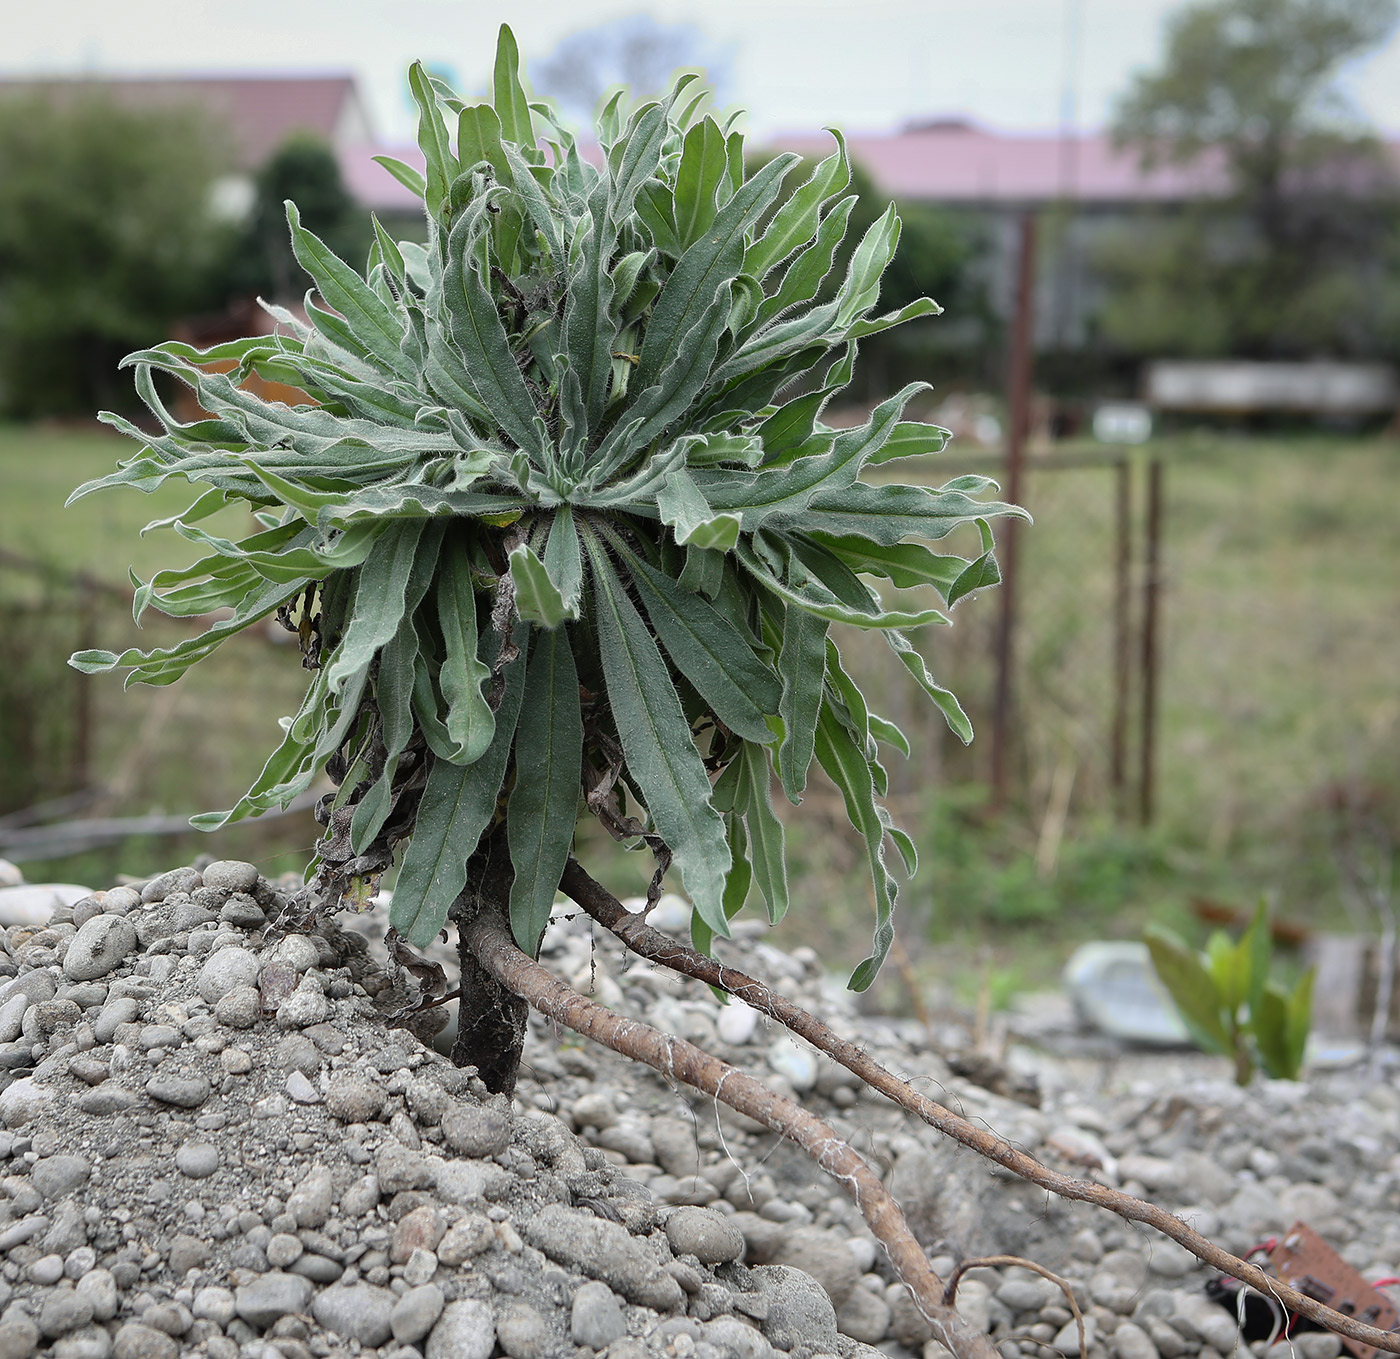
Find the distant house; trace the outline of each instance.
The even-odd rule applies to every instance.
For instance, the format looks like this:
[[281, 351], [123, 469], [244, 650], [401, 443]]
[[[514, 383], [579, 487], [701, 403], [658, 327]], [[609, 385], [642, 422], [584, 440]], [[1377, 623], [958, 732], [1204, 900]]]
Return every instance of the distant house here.
[[0, 94], [29, 92], [62, 96], [65, 92], [103, 95], [118, 103], [143, 108], [193, 106], [201, 109], [230, 136], [240, 169], [253, 170], [291, 136], [307, 132], [338, 148], [365, 145], [374, 142], [374, 131], [352, 74], [311, 76], [89, 77], [22, 79], [0, 77]]
[[376, 136], [354, 76], [347, 74], [312, 75], [133, 77], [18, 79], [0, 77], [0, 98], [7, 94], [98, 94], [125, 105], [141, 108], [190, 107], [201, 109], [230, 140], [238, 172], [220, 186], [219, 198], [234, 213], [251, 201], [251, 174], [293, 135], [310, 135], [330, 145], [354, 194], [372, 208], [381, 204], [359, 193], [350, 173], [367, 163], [393, 185], [393, 179], [370, 161]]

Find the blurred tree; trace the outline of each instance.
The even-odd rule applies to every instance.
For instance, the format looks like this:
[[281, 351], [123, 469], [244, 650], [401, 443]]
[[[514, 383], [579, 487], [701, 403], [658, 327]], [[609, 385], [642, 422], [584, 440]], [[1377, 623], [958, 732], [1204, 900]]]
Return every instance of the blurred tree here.
[[[909, 381], [926, 380], [940, 385], [955, 378], [981, 383], [994, 376], [1000, 356], [1000, 330], [988, 291], [989, 234], [982, 216], [924, 202], [904, 201], [896, 204], [902, 223], [897, 253], [881, 281], [879, 312], [895, 311], [925, 295], [942, 305], [943, 314], [919, 319], [863, 340], [853, 396], [876, 401]], [[849, 192], [856, 195], [846, 234], [822, 287], [820, 301], [833, 299], [859, 242], [884, 213], [891, 201], [858, 163], [853, 163]], [[816, 162], [807, 160], [788, 173], [783, 200], [810, 176]], [[764, 154], [750, 161], [751, 170], [772, 157]]]
[[1204, 0], [1180, 11], [1169, 23], [1166, 52], [1159, 69], [1138, 75], [1118, 106], [1112, 132], [1119, 144], [1137, 148], [1145, 167], [1169, 164], [1225, 170], [1228, 195], [1185, 207], [1175, 216], [1125, 227], [1106, 241], [1097, 260], [1109, 293], [1100, 321], [1109, 342], [1138, 352], [1254, 355], [1367, 354], [1393, 346], [1400, 312], [1393, 267], [1396, 221], [1393, 168], [1377, 139], [1337, 86], [1345, 65], [1375, 48], [1395, 27], [1397, 0]]
[[536, 93], [556, 99], [564, 109], [588, 119], [605, 93], [613, 85], [627, 85], [635, 98], [662, 94], [677, 68], [705, 70], [708, 87], [722, 99], [727, 78], [727, 58], [708, 44], [694, 25], [660, 23], [647, 15], [638, 13], [566, 35], [548, 58], [533, 64], [531, 74]]
[[322, 141], [304, 134], [289, 138], [256, 172], [253, 204], [234, 245], [225, 285], [229, 296], [263, 296], [281, 301], [298, 301], [311, 282], [292, 255], [285, 203], [290, 198], [297, 203], [303, 224], [345, 259], [362, 261], [373, 237], [369, 214], [357, 204], [344, 186], [333, 150]]
[[134, 110], [93, 95], [67, 90], [59, 94], [14, 96], [0, 100], [0, 412], [17, 419], [59, 414], [90, 414], [102, 405], [129, 404], [130, 382], [118, 377], [117, 365], [123, 354], [162, 339], [175, 319], [210, 300], [214, 266], [223, 249], [224, 231], [211, 210], [211, 189], [227, 162], [217, 137], [193, 110]]

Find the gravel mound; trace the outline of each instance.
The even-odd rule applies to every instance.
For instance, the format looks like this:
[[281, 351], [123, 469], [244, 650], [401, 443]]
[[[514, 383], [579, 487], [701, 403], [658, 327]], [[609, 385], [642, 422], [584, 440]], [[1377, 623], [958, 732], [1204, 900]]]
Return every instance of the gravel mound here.
[[[0, 1359], [40, 1353], [62, 1359], [288, 1359], [337, 1355], [486, 1359], [771, 1359], [775, 1355], [943, 1359], [849, 1201], [796, 1151], [743, 1118], [534, 1019], [517, 1099], [508, 1103], [393, 1020], [417, 983], [386, 968], [375, 937], [383, 912], [294, 934], [277, 928], [283, 897], [248, 864], [219, 861], [59, 904], [48, 924], [10, 924], [0, 944]], [[954, 1073], [917, 1026], [862, 1017], [807, 949], [789, 955], [745, 937], [721, 947], [937, 1096], [1057, 1166], [1146, 1193], [1236, 1251], [1304, 1217], [1373, 1278], [1400, 1272], [1400, 1098], [1390, 1084], [1353, 1071], [1236, 1091], [1217, 1064], [1188, 1056], [1103, 1062], [1024, 1046], [999, 1063], [958, 1065], [1001, 1090], [1039, 1089], [1039, 1108]], [[561, 908], [543, 949], [552, 968], [605, 1003], [686, 1036], [809, 1103], [879, 1166], [940, 1271], [972, 1255], [1017, 1252], [1068, 1275], [1089, 1321], [1091, 1359], [1221, 1359], [1236, 1348], [1233, 1319], [1200, 1295], [1202, 1272], [1182, 1249], [1083, 1205], [1064, 1204], [1002, 1175], [861, 1088], [847, 1072], [743, 1008], [638, 960]], [[976, 1269], [962, 1286], [959, 1307], [998, 1339], [1004, 1359], [1077, 1354], [1070, 1314], [1055, 1287], [1028, 1271]], [[1304, 1335], [1295, 1342], [1303, 1359], [1332, 1359], [1335, 1339]]]

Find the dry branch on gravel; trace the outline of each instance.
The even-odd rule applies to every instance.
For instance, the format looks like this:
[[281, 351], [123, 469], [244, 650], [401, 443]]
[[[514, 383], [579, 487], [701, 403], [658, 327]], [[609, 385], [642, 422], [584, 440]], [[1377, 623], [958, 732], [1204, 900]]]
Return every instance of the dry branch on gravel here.
[[1291, 1288], [1254, 1265], [1227, 1252], [1161, 1208], [1118, 1190], [1056, 1172], [986, 1129], [972, 1123], [924, 1095], [806, 1011], [746, 973], [712, 959], [652, 928], [592, 879], [575, 859], [569, 861], [561, 882], [562, 891], [637, 954], [730, 994], [781, 1024], [932, 1127], [1020, 1177], [1062, 1197], [1094, 1204], [1130, 1221], [1141, 1222], [1177, 1242], [1198, 1259], [1275, 1299], [1281, 1306], [1347, 1338], [1393, 1353], [1400, 1353], [1400, 1336], [1363, 1324]]

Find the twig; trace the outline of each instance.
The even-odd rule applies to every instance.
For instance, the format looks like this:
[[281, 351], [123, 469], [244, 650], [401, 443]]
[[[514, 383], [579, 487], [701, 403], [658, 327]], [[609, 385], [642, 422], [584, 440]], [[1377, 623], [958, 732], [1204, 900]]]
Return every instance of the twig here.
[[965, 1274], [975, 1267], [1017, 1267], [1039, 1274], [1059, 1287], [1066, 1299], [1077, 1325], [1081, 1359], [1087, 1359], [1087, 1339], [1083, 1317], [1072, 1288], [1068, 1281], [1045, 1267], [1022, 1257], [1011, 1255], [999, 1255], [964, 1260], [957, 1265], [945, 1286], [944, 1301], [951, 1306], [955, 1300], [957, 1288]]
[[682, 1039], [672, 1037], [644, 1023], [622, 1017], [578, 993], [517, 948], [505, 922], [483, 910], [461, 925], [463, 942], [480, 964], [502, 985], [548, 1017], [628, 1058], [646, 1063], [669, 1078], [683, 1082], [755, 1120], [803, 1148], [851, 1197], [937, 1338], [959, 1359], [999, 1359], [989, 1336], [971, 1327], [942, 1297], [943, 1283], [933, 1271], [899, 1208], [874, 1171], [836, 1131], [792, 1101], [783, 1098], [752, 1077]]
[[671, 939], [632, 916], [572, 858], [561, 879], [561, 890], [640, 955], [731, 994], [791, 1030], [932, 1127], [1020, 1177], [1062, 1197], [1087, 1202], [1153, 1228], [1184, 1247], [1199, 1260], [1277, 1299], [1286, 1309], [1303, 1315], [1329, 1330], [1369, 1346], [1400, 1355], [1400, 1336], [1356, 1321], [1287, 1286], [1254, 1265], [1233, 1256], [1161, 1208], [1123, 1192], [1055, 1172], [992, 1132], [956, 1115], [894, 1075], [853, 1044], [841, 1039], [817, 1018], [752, 977]]

